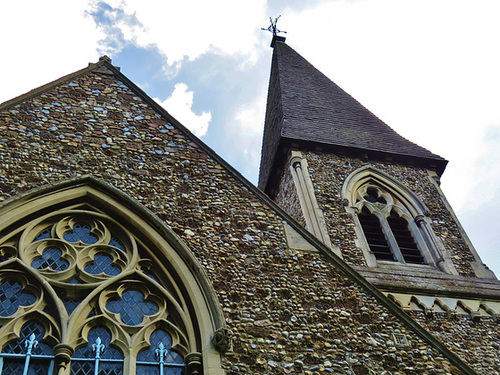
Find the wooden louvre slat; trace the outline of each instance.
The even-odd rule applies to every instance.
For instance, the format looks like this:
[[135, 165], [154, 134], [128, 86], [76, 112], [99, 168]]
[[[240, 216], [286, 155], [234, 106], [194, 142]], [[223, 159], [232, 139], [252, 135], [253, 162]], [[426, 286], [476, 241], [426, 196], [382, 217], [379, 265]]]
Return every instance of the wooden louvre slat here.
[[375, 256], [379, 260], [386, 260], [395, 261], [395, 260], [381, 227], [379, 219], [365, 208], [364, 208], [362, 212], [358, 217], [360, 221], [363, 230], [370, 249]]

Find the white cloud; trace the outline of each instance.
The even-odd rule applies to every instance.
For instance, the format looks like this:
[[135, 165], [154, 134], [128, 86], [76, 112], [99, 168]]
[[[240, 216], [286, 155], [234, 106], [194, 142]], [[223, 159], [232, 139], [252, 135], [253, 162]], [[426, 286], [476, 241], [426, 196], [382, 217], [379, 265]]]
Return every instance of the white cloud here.
[[211, 112], [202, 112], [199, 116], [192, 111], [193, 99], [194, 95], [193, 91], [188, 91], [187, 85], [183, 83], [176, 84], [171, 96], [162, 102], [156, 99], [167, 111], [197, 136], [201, 137], [207, 133], [211, 118]]
[[104, 38], [92, 19], [85, 16], [88, 1], [80, 0], [71, 1], [61, 0], [52, 0], [48, 1], [11, 1], [3, 2], [0, 14], [0, 35], [2, 35], [2, 57], [0, 73], [0, 103], [69, 73], [82, 68], [90, 61], [94, 62], [98, 59], [97, 40]]
[[244, 173], [247, 174], [253, 174], [258, 173], [258, 167], [260, 159], [260, 155], [262, 140], [265, 111], [265, 101], [260, 101], [247, 108], [241, 110], [235, 115], [236, 125], [231, 131], [231, 135], [234, 141], [238, 146], [238, 151], [243, 158], [243, 162], [246, 167]]
[[[193, 60], [205, 53], [210, 52], [226, 54], [245, 54], [255, 58], [255, 46], [257, 39], [258, 26], [265, 17], [265, 0], [240, 1], [228, 0], [215, 0], [211, 1], [199, 0], [171, 1], [158, 1], [125, 0], [121, 1], [106, 1], [115, 8], [112, 14], [113, 26], [121, 31], [123, 39], [140, 47], [147, 47], [156, 46], [166, 57], [168, 66], [172, 67], [186, 58]], [[104, 43], [114, 43], [117, 35], [108, 35], [108, 39]], [[103, 3], [94, 2], [95, 9]]]

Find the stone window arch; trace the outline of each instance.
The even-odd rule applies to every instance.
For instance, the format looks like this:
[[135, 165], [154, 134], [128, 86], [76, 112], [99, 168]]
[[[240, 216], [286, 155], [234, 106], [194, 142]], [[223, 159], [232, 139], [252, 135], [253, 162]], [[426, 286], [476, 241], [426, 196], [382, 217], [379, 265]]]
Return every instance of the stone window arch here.
[[368, 267], [376, 267], [382, 263], [395, 262], [411, 265], [416, 264], [430, 265], [452, 274], [457, 274], [449, 255], [435, 235], [431, 227], [431, 223], [426, 206], [416, 195], [402, 184], [385, 173], [371, 166], [366, 166], [351, 173], [346, 180], [342, 189], [342, 197], [347, 211], [351, 213], [355, 222], [358, 245], [362, 248]]
[[38, 327], [39, 332], [32, 339], [44, 344], [51, 367], [48, 373], [81, 375], [101, 370], [115, 374], [165, 373], [174, 375], [210, 373], [223, 374], [219, 350], [211, 342], [216, 335], [218, 342], [226, 342], [224, 320], [213, 289], [194, 256], [173, 232], [143, 207], [119, 191], [93, 178], [86, 177], [37, 190], [15, 199], [0, 207], [0, 348], [0, 362], [9, 364], [9, 347], [24, 347], [33, 335], [25, 333], [29, 326]]

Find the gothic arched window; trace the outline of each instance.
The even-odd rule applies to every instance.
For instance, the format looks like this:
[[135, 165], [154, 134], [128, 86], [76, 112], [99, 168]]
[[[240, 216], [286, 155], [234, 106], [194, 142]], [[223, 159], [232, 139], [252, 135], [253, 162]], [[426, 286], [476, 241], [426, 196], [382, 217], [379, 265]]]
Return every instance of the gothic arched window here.
[[379, 262], [395, 262], [407, 264], [420, 264], [433, 265], [448, 273], [456, 274], [453, 264], [448, 253], [433, 232], [427, 208], [415, 194], [402, 184], [385, 173], [370, 166], [365, 166], [351, 173], [347, 178], [342, 189], [342, 195], [347, 211], [353, 215], [359, 245], [362, 249], [368, 266], [373, 267], [379, 266]]
[[[408, 263], [423, 264], [425, 261], [415, 241], [407, 220], [400, 216], [392, 206], [395, 204], [393, 197], [389, 195], [378, 186], [369, 185], [358, 198], [356, 203], [361, 209], [358, 217], [365, 237], [369, 247], [377, 260], [398, 261]], [[398, 211], [405, 211], [404, 207], [398, 207]]]
[[19, 337], [6, 343], [3, 347], [0, 356], [0, 374], [20, 374], [52, 375], [54, 368], [54, 361], [53, 348], [44, 341], [45, 337], [45, 330], [42, 325], [32, 320], [25, 323], [20, 330]]
[[208, 341], [218, 328], [223, 328], [223, 320], [214, 295], [195, 259], [177, 238], [147, 213], [141, 218], [141, 206], [128, 207], [122, 204], [115, 193], [91, 178], [89, 186], [81, 186], [76, 180], [74, 188], [66, 186], [39, 194], [34, 193], [0, 209], [3, 220], [0, 224], [0, 374], [50, 374], [61, 362], [68, 364], [72, 375], [106, 374], [111, 375], [153, 374], [178, 375], [201, 374], [205, 362], [215, 374], [223, 374], [219, 358]]

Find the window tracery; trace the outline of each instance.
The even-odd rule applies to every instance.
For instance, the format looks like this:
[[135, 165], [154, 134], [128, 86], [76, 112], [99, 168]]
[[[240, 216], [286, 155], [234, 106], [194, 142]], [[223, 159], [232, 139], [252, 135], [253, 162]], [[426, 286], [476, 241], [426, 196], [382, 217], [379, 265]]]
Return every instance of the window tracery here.
[[447, 273], [458, 274], [452, 262], [450, 253], [444, 247], [432, 230], [431, 221], [426, 207], [414, 193], [401, 183], [387, 174], [368, 165], [352, 172], [345, 181], [342, 190], [342, 195], [347, 212], [351, 213], [356, 225], [357, 243], [362, 250], [368, 266], [373, 267], [380, 266], [382, 261], [386, 267], [396, 263], [432, 265]]
[[[189, 323], [181, 307], [182, 302], [177, 290], [171, 290], [172, 283], [161, 284], [160, 279], [170, 280], [164, 269], [165, 277], [152, 279], [152, 259], [146, 248], [129, 232], [104, 214], [93, 210], [70, 209], [50, 215], [31, 223], [16, 235], [16, 246], [11, 246], [12, 237], [0, 251], [4, 258], [0, 267], [0, 318], [7, 322], [16, 318], [24, 320], [23, 313], [32, 309], [43, 309], [47, 315], [53, 315], [54, 304], [44, 300], [44, 292], [20, 270], [13, 270], [12, 266], [17, 263], [18, 268], [22, 265], [33, 275], [37, 274], [50, 285], [64, 308], [61, 312], [68, 317], [68, 328], [73, 330], [71, 344], [76, 350], [71, 360], [71, 375], [99, 374], [123, 375], [125, 358], [132, 358], [128, 348], [141, 344], [133, 341], [138, 332], [145, 331], [139, 336], [150, 337], [150, 348], [141, 351], [139, 367], [142, 374], [158, 373], [163, 368], [166, 374], [178, 375], [184, 372], [183, 357], [189, 353], [187, 335], [183, 331]], [[36, 354], [43, 348], [43, 354], [53, 362], [54, 357], [52, 347], [40, 345], [43, 335], [43, 328], [32, 321], [24, 324], [19, 338], [4, 344], [0, 358], [6, 370], [0, 373], [23, 373], [23, 369], [35, 374], [47, 374], [49, 365], [36, 365], [44, 358]], [[30, 341], [33, 345], [30, 351], [22, 352], [19, 348]], [[136, 367], [135, 358], [124, 367], [130, 371]], [[147, 354], [147, 350], [157, 351], [162, 355], [157, 358]], [[31, 358], [31, 365], [24, 365], [25, 358]], [[0, 328], [0, 336], [6, 329], [8, 324]], [[161, 266], [157, 266], [154, 275], [161, 271]]]
[[[129, 375], [141, 371], [145, 374], [159, 373], [162, 367], [166, 375], [196, 375], [208, 370], [211, 375], [224, 375], [221, 358], [218, 352], [228, 350], [230, 343], [224, 349], [212, 345], [212, 335], [225, 328], [224, 316], [213, 288], [202, 268], [188, 247], [164, 223], [145, 208], [120, 191], [88, 175], [31, 191], [0, 205], [0, 353], [12, 342], [27, 339], [20, 336], [21, 328], [32, 321], [44, 328], [44, 335], [34, 339], [50, 346], [54, 364], [53, 374], [70, 375], [73, 356], [76, 363], [85, 351], [89, 363], [95, 364], [95, 352], [83, 349], [91, 345], [98, 345], [94, 332], [98, 328], [108, 333], [98, 334], [102, 344], [121, 352], [122, 374]], [[163, 356], [149, 357], [137, 362], [138, 354], [148, 350], [155, 354], [163, 351]], [[85, 367], [91, 373], [96, 367]], [[0, 361], [9, 356], [0, 354]]]
[[368, 184], [360, 189], [357, 194], [356, 205], [359, 211], [358, 217], [370, 250], [375, 256], [377, 260], [398, 261], [408, 263], [421, 264], [426, 263], [417, 245], [409, 227], [409, 222], [401, 216], [410, 217], [411, 215], [405, 207], [386, 191], [382, 188], [373, 184]]

